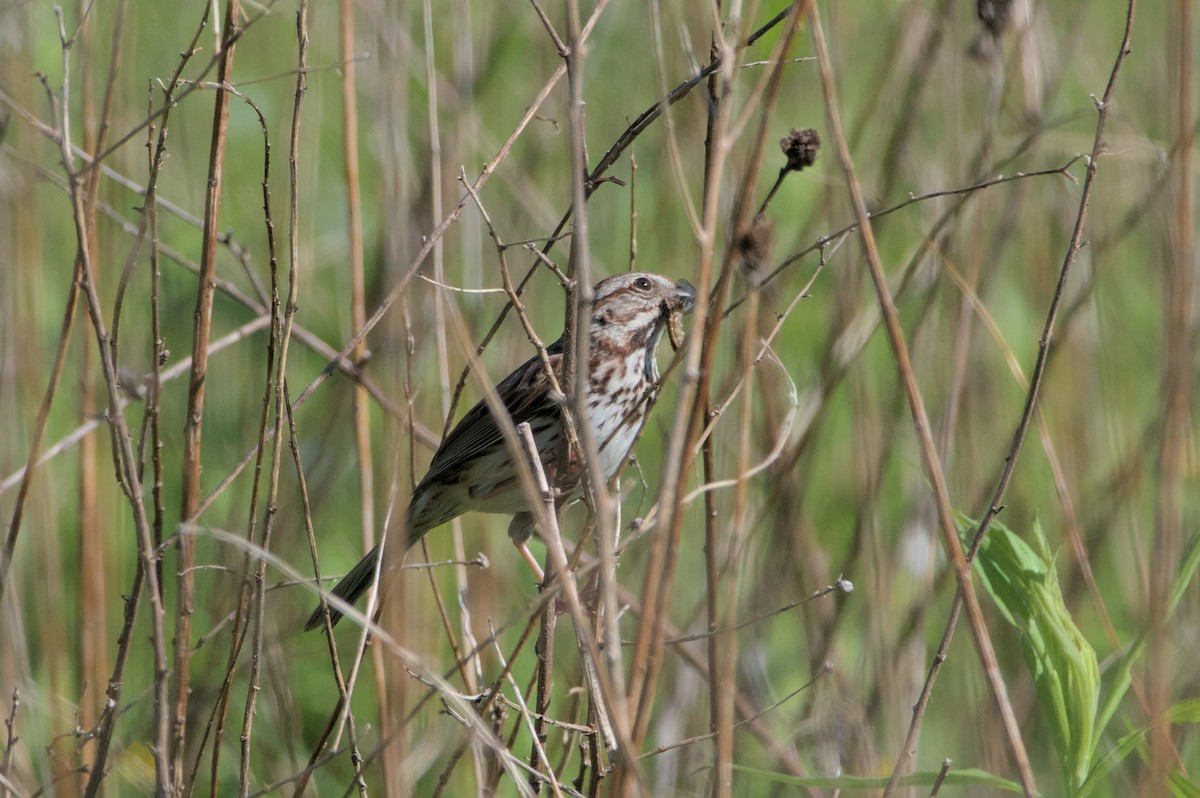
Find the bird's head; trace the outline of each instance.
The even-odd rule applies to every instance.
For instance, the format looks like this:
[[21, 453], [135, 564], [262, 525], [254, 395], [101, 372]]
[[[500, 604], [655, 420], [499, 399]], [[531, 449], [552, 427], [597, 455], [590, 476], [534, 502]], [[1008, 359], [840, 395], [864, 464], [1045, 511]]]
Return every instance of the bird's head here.
[[657, 379], [657, 369], [653, 358], [664, 331], [671, 327], [673, 345], [682, 340], [681, 317], [692, 311], [695, 303], [695, 288], [685, 280], [673, 281], [661, 275], [643, 272], [627, 272], [606, 278], [595, 285], [591, 312], [590, 335], [591, 347], [630, 354], [644, 352], [647, 378]]

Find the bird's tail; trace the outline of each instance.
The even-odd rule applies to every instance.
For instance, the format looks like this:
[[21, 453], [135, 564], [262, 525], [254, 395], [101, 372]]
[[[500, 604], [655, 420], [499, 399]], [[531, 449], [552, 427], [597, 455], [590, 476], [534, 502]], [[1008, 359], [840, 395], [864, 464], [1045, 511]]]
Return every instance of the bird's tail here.
[[[337, 584], [332, 591], [332, 595], [352, 604], [359, 598], [374, 581], [376, 569], [379, 559], [379, 548], [377, 545], [353, 567]], [[308, 631], [323, 626], [324, 614], [322, 606], [318, 606], [307, 619], [304, 629]], [[329, 611], [331, 625], [336, 625], [343, 614], [330, 604]]]

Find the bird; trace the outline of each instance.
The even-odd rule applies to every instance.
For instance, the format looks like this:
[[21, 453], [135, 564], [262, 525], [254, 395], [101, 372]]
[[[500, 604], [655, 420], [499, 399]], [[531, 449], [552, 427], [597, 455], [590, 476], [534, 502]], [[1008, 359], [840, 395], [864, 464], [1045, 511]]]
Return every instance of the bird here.
[[[599, 472], [610, 479], [626, 461], [660, 385], [656, 353], [665, 332], [676, 349], [682, 344], [682, 317], [694, 309], [696, 290], [687, 280], [674, 281], [657, 273], [624, 272], [605, 278], [594, 286], [588, 324], [587, 391], [583, 419], [598, 447]], [[335, 585], [331, 594], [351, 604], [371, 586], [379, 568], [381, 587], [403, 560], [405, 553], [429, 531], [469, 511], [513, 515], [508, 534], [521, 553], [540, 575], [540, 568], [526, 546], [535, 524], [509, 448], [488, 404], [482, 399], [464, 415], [437, 448], [425, 475], [413, 491], [406, 513], [406, 540], [386, 547], [380, 564], [380, 546], [374, 548]], [[563, 447], [562, 398], [554, 392], [539, 352], [494, 387], [514, 426], [528, 421], [546, 475], [554, 483]], [[327, 608], [331, 627], [343, 614], [323, 601], [306, 620], [306, 631], [323, 626]], [[564, 337], [544, 349], [556, 379], [562, 376]], [[583, 470], [578, 460], [568, 463], [573, 477]]]

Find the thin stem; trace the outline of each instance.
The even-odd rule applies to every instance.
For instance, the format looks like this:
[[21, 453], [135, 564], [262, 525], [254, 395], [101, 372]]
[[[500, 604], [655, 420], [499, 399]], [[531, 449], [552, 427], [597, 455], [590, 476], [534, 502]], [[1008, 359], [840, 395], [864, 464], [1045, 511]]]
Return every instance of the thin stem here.
[[[942, 539], [954, 569], [977, 651], [1003, 724], [1010, 748], [1027, 798], [1033, 798], [1036, 792], [1032, 771], [1014, 712], [1008, 698], [978, 599], [973, 588], [970, 567], [958, 538], [947, 485], [923, 398], [913, 370], [906, 341], [884, 271], [866, 208], [865, 198], [858, 182], [841, 123], [831, 66], [817, 5], [813, 3], [809, 7], [814, 45], [817, 56], [827, 116], [854, 210], [885, 327], [889, 338], [916, 432], [926, 473], [932, 485]], [[892, 782], [896, 782], [900, 769], [899, 765], [893, 773]]]

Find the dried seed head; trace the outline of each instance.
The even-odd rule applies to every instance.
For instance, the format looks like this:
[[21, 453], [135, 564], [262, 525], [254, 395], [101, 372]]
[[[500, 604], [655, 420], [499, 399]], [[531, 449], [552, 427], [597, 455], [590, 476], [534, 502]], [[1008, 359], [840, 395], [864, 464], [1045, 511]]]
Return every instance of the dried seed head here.
[[739, 234], [735, 240], [735, 246], [744, 278], [752, 285], [757, 286], [760, 282], [768, 264], [773, 236], [773, 225], [766, 217], [759, 216], [754, 219], [752, 223]]
[[1012, 4], [1011, 0], [977, 0], [976, 9], [977, 15], [984, 29], [993, 36], [998, 38], [1007, 29], [1011, 16]]
[[786, 170], [791, 171], [799, 171], [814, 164], [820, 144], [820, 139], [816, 129], [794, 129], [786, 136], [781, 139], [780, 146], [787, 159]]
[[977, 0], [976, 12], [982, 28], [969, 48], [970, 55], [983, 61], [993, 61], [1000, 56], [1000, 39], [1011, 22], [1012, 0]]

